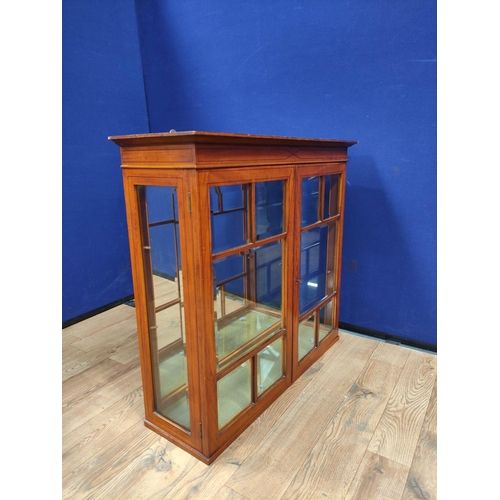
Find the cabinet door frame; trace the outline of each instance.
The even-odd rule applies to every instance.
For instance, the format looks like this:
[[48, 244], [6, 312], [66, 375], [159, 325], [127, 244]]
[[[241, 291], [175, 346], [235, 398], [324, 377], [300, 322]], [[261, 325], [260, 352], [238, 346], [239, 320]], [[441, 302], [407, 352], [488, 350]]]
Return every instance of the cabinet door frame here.
[[[337, 162], [308, 165], [301, 165], [296, 167], [295, 186], [295, 192], [296, 200], [294, 217], [295, 225], [296, 243], [294, 247], [294, 270], [293, 313], [294, 324], [293, 328], [292, 381], [295, 382], [311, 366], [338, 340], [338, 326], [339, 318], [342, 245], [344, 210], [346, 160]], [[335, 291], [333, 298], [335, 304], [334, 315], [334, 332], [326, 336], [320, 344], [298, 361], [299, 339], [300, 293], [301, 259], [301, 233], [302, 195], [302, 179], [309, 177], [339, 174], [338, 200], [339, 216], [336, 223], [337, 227], [334, 258], [333, 262], [335, 273]], [[323, 210], [323, 203], [319, 201], [319, 211]], [[323, 302], [319, 301], [312, 309]], [[318, 329], [317, 320], [314, 328]], [[320, 228], [323, 224], [318, 223]]]
[[157, 186], [174, 187], [177, 191], [181, 259], [184, 267], [188, 269], [192, 266], [193, 258], [192, 246], [187, 236], [192, 233], [192, 224], [188, 201], [189, 197], [188, 185], [184, 176], [178, 171], [160, 172], [156, 169], [139, 168], [141, 169], [123, 169], [123, 177], [127, 211], [134, 291], [142, 381], [144, 394], [145, 425], [196, 456], [200, 455], [202, 449], [200, 431], [200, 408], [199, 404], [200, 392], [198, 353], [196, 342], [197, 320], [194, 308], [194, 273], [182, 273], [186, 335], [186, 351], [188, 378], [188, 393], [190, 413], [190, 427], [189, 431], [155, 411], [155, 403], [151, 353], [150, 330], [151, 306], [151, 291], [146, 271], [147, 265], [142, 247], [143, 225], [141, 221], [140, 204], [137, 186]]
[[[203, 305], [198, 308], [200, 330], [207, 332], [200, 340], [200, 351], [204, 353], [200, 358], [200, 372], [204, 375], [205, 385], [202, 394], [202, 406], [206, 409], [203, 422], [204, 436], [204, 454], [214, 459], [242, 432], [291, 385], [292, 377], [291, 353], [292, 337], [293, 243], [295, 239], [293, 219], [295, 191], [294, 168], [291, 164], [278, 166], [261, 166], [243, 169], [227, 167], [219, 169], [202, 170], [199, 174], [197, 190], [199, 207], [200, 270], [202, 286], [198, 288], [199, 294], [198, 303]], [[282, 252], [282, 317], [284, 330], [283, 337], [285, 343], [283, 354], [286, 368], [285, 376], [260, 396], [219, 432], [218, 422], [216, 350], [214, 332], [214, 310], [212, 297], [213, 272], [212, 268], [213, 258], [212, 250], [209, 189], [213, 186], [221, 186], [235, 184], [251, 184], [282, 179], [286, 182], [284, 197], [284, 234]], [[255, 357], [256, 348], [245, 355], [251, 359]], [[259, 349], [269, 343], [268, 339]]]

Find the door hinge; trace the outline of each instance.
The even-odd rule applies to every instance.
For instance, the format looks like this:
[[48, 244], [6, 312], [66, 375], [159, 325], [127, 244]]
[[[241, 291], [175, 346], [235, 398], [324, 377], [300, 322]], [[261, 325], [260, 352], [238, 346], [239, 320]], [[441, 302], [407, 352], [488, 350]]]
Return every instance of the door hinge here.
[[192, 193], [188, 192], [188, 210], [191, 215], [192, 210], [191, 205], [191, 194]]

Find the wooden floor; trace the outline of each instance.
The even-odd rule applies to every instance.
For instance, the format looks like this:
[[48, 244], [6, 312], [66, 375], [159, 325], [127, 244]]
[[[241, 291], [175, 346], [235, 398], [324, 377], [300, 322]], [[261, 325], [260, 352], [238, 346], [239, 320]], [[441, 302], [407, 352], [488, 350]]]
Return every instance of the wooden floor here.
[[435, 355], [343, 332], [338, 343], [314, 365], [209, 467], [144, 427], [142, 394], [134, 308], [122, 305], [63, 330], [62, 486], [64, 499], [149, 500], [157, 499], [248, 500], [320, 499], [399, 500], [436, 498], [436, 418], [437, 380]]

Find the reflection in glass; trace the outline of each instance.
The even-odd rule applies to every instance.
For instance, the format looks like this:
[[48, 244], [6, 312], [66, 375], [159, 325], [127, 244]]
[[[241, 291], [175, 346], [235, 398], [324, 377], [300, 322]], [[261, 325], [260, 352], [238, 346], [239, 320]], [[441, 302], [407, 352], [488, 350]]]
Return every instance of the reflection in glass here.
[[156, 323], [157, 341], [158, 349], [161, 350], [180, 342], [183, 343], [185, 336], [185, 330], [184, 309], [180, 304], [156, 312]]
[[172, 221], [176, 219], [177, 205], [177, 195], [175, 187], [157, 186], [147, 186], [146, 189], [147, 207], [148, 213], [148, 222], [152, 225], [167, 221]]
[[151, 250], [151, 259], [155, 306], [157, 307], [176, 299], [181, 298], [182, 287], [180, 281], [179, 272], [182, 267], [181, 263], [176, 189], [172, 187], [158, 186], [146, 186], [145, 191], [145, 208], [147, 212], [147, 220], [149, 231], [149, 238]]
[[152, 307], [149, 312], [151, 355], [154, 387], [155, 407], [157, 412], [186, 429], [190, 429], [190, 416], [188, 394], [188, 383], [185, 341], [185, 326], [183, 300], [182, 273], [180, 251], [180, 232], [178, 216], [177, 195], [175, 188], [162, 186], [143, 186], [138, 188], [143, 224], [143, 232], [145, 271], [150, 280], [151, 286], [148, 299]]
[[257, 354], [257, 374], [258, 394], [259, 396], [268, 389], [276, 382], [283, 377], [283, 338], [280, 338], [272, 343]]
[[320, 226], [301, 233], [301, 258], [300, 265], [301, 273], [300, 278], [301, 282], [300, 287], [300, 314], [304, 313], [324, 298], [326, 297], [327, 263], [328, 231], [328, 226]]
[[[240, 357], [266, 340], [281, 328], [282, 274], [282, 243], [278, 241], [237, 254], [225, 259], [215, 260], [213, 265], [214, 275], [214, 297], [216, 350], [219, 368]], [[232, 266], [231, 270], [222, 268]], [[244, 269], [243, 276], [239, 270]]]
[[249, 242], [248, 217], [248, 185], [235, 184], [233, 185], [210, 187], [210, 194], [211, 223], [212, 243], [212, 252], [216, 253], [245, 244]]
[[301, 226], [304, 227], [319, 221], [319, 177], [315, 177], [305, 178], [302, 179], [302, 203]]
[[333, 330], [334, 321], [333, 312], [333, 302], [330, 302], [320, 309], [319, 314], [320, 315], [319, 322], [319, 343]]
[[315, 316], [313, 313], [310, 317], [299, 323], [299, 331], [298, 338], [299, 342], [298, 349], [298, 357], [299, 361], [308, 353], [315, 347]]
[[190, 425], [189, 418], [189, 405], [187, 393], [187, 369], [184, 334], [184, 319], [183, 310], [177, 307], [172, 307], [157, 313], [158, 350], [159, 354], [159, 394], [157, 398], [157, 411], [164, 416], [188, 429]]
[[252, 402], [251, 389], [251, 368], [250, 361], [246, 361], [241, 365], [236, 368], [217, 382], [218, 410], [218, 425], [219, 429], [225, 425]]
[[[215, 319], [218, 320], [227, 316], [236, 311], [245, 307], [245, 301], [240, 294], [236, 294], [226, 290], [225, 286], [221, 285], [221, 286], [216, 287], [215, 294], [214, 308], [215, 312]], [[243, 277], [242, 279], [236, 280], [230, 285], [238, 285], [243, 283]]]
[[338, 197], [339, 179], [339, 175], [338, 174], [334, 175], [328, 175], [324, 177], [324, 184], [325, 188], [324, 199], [324, 213], [323, 218], [326, 219], [334, 216], [338, 214]]
[[255, 184], [256, 208], [256, 239], [259, 240], [277, 235], [283, 232], [283, 191], [284, 181], [281, 180], [277, 181], [259, 182]]
[[243, 274], [245, 269], [244, 264], [244, 259], [242, 259], [240, 254], [236, 254], [220, 259], [214, 261], [213, 268], [214, 275], [213, 277], [214, 281], [219, 283], [234, 277]]

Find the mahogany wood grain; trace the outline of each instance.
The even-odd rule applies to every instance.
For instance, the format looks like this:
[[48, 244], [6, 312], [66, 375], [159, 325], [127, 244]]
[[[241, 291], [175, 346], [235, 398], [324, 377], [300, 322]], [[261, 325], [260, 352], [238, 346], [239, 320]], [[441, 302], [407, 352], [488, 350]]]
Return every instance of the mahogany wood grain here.
[[[347, 151], [356, 141], [265, 136], [188, 131], [180, 132], [109, 137], [120, 146], [132, 268], [146, 425], [206, 463], [211, 463], [256, 419], [326, 352], [338, 339], [338, 320], [344, 192]], [[221, 429], [218, 424], [217, 373], [214, 327], [213, 280], [213, 259], [236, 255], [279, 240], [282, 246], [282, 320], [285, 350], [283, 354], [284, 377], [257, 398], [256, 365], [257, 351], [241, 350], [245, 353], [237, 362], [244, 362], [247, 357], [253, 367], [253, 402]], [[143, 207], [146, 203], [143, 186], [169, 186], [176, 189], [178, 206], [186, 335], [185, 340], [190, 418], [189, 431], [156, 412], [155, 394], [161, 393], [158, 380], [159, 358], [156, 331], [154, 294], [158, 292], [153, 283], [148, 224]], [[332, 330], [320, 344], [316, 333], [317, 347], [298, 363], [298, 335], [300, 238], [301, 182], [305, 176], [323, 176], [339, 173], [339, 215], [325, 222], [331, 225], [328, 265], [336, 270], [330, 288], [328, 301], [335, 295], [335, 310]], [[209, 188], [232, 184], [248, 185], [246, 220], [247, 244], [225, 250], [213, 256]], [[283, 203], [284, 223], [282, 234], [258, 240], [256, 234], [255, 183], [282, 180], [285, 186]], [[247, 299], [256, 302], [255, 267], [251, 262], [244, 267], [247, 274]], [[134, 347], [130, 341], [112, 358], [124, 363], [133, 360]], [[73, 343], [73, 347], [92, 349], [94, 338]], [[111, 335], [107, 342], [114, 343]]]
[[320, 138], [305, 138], [243, 134], [216, 132], [192, 131], [179, 131], [179, 132], [136, 134], [121, 136], [110, 136], [108, 139], [123, 147], [131, 147], [147, 145], [172, 144], [197, 144], [242, 145], [251, 145], [255, 147], [269, 146], [270, 145], [304, 147], [320, 147], [345, 148], [357, 144], [357, 141], [324, 139]]

